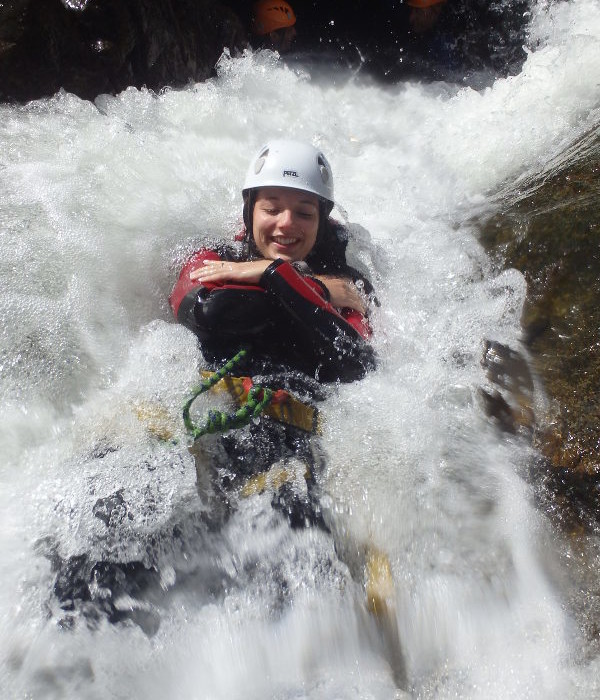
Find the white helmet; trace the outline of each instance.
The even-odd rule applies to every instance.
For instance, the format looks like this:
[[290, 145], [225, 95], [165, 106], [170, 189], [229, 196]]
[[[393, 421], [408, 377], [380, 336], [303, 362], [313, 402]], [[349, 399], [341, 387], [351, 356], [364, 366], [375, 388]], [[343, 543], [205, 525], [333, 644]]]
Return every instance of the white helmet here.
[[290, 140], [273, 140], [264, 145], [252, 160], [247, 173], [243, 189], [243, 195], [252, 189], [273, 186], [291, 188], [313, 193], [332, 204], [334, 200], [332, 170], [326, 158], [322, 152], [308, 144]]

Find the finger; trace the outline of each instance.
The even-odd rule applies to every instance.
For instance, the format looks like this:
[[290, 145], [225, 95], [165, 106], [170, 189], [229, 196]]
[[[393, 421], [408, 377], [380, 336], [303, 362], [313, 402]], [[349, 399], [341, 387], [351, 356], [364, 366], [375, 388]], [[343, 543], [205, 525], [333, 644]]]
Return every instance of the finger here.
[[190, 273], [190, 279], [194, 280], [195, 279], [203, 279], [214, 276], [214, 275], [218, 274], [218, 270], [207, 268], [200, 268]]
[[[207, 260], [203, 262], [203, 266], [192, 271], [190, 274], [190, 279], [196, 279], [200, 277], [217, 274], [226, 270], [226, 263], [222, 261]], [[231, 270], [231, 266], [227, 266], [227, 270]]]
[[194, 280], [205, 276], [209, 272], [206, 268], [202, 267], [204, 268], [198, 268], [190, 272], [190, 279]]

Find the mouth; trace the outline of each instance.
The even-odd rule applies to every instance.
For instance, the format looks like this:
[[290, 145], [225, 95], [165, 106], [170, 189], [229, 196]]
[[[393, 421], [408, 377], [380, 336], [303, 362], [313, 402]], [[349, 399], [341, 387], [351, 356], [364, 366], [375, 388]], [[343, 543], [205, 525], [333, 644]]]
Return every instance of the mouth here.
[[291, 237], [278, 237], [276, 238], [272, 238], [272, 243], [276, 246], [285, 248], [286, 247], [290, 247], [295, 245], [301, 241], [301, 238]]

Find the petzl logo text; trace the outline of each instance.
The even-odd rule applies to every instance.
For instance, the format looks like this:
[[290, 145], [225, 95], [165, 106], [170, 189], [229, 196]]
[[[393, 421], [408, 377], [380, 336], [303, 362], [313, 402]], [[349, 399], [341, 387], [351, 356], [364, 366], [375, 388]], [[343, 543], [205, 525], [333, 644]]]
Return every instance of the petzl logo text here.
[[285, 176], [298, 177], [298, 175], [296, 171], [288, 170], [284, 170], [283, 173], [284, 178]]

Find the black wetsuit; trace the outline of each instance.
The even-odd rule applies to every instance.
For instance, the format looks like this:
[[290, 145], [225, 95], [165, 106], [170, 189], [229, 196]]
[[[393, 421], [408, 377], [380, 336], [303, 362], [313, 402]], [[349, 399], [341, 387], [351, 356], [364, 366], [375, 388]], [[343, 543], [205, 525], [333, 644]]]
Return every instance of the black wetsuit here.
[[[368, 341], [370, 330], [364, 317], [356, 311], [335, 309], [329, 302], [327, 289], [306, 267], [278, 260], [269, 265], [258, 284], [223, 283], [217, 284], [193, 282], [189, 278], [190, 271], [201, 266], [204, 259], [240, 261], [240, 255], [230, 247], [198, 251], [185, 265], [170, 299], [177, 320], [189, 328], [198, 336], [205, 359], [213, 366], [219, 366], [244, 347], [249, 350], [247, 358], [235, 371], [250, 376], [255, 384], [275, 389], [286, 389], [302, 401], [314, 402], [322, 400], [327, 392], [323, 383], [339, 381], [346, 382], [358, 379], [375, 366], [375, 355]], [[212, 469], [217, 465], [224, 487], [267, 470], [275, 463], [295, 458], [306, 464], [310, 475], [308, 500], [289, 497], [282, 488], [273, 496], [273, 505], [282, 507], [293, 525], [304, 525], [320, 521], [312, 476], [319, 468], [319, 452], [314, 435], [262, 415], [260, 422], [227, 433], [219, 438], [218, 448], [212, 452]], [[339, 264], [324, 266], [319, 270], [355, 279], [368, 292], [372, 288], [352, 268]], [[311, 267], [320, 267], [313, 259]]]
[[241, 348], [248, 348], [250, 352], [246, 369], [249, 374], [295, 370], [323, 382], [357, 380], [375, 365], [374, 353], [367, 340], [369, 333], [365, 320], [356, 312], [339, 312], [328, 301], [325, 286], [308, 274], [302, 274], [291, 264], [278, 259], [268, 267], [257, 285], [234, 283], [194, 285], [185, 279], [206, 258], [235, 260], [232, 254], [226, 251], [200, 251], [185, 265], [171, 299], [177, 320], [192, 330], [199, 337], [204, 358], [211, 363], [219, 363], [231, 357]]

